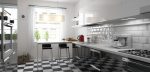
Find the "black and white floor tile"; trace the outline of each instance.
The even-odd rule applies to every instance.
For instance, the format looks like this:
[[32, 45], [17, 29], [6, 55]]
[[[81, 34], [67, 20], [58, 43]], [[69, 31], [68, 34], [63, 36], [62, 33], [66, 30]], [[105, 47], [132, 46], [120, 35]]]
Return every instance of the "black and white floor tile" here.
[[[112, 58], [107, 57], [98, 59], [93, 57], [86, 57], [88, 58], [72, 59], [66, 59], [56, 60], [48, 61], [50, 60], [38, 61], [39, 62], [35, 61], [27, 62], [26, 64], [18, 65], [16, 66], [18, 67], [13, 67], [17, 65], [14, 65], [7, 66], [7, 70], [9, 70], [6, 72], [123, 72], [124, 65], [123, 62], [117, 60]], [[4, 72], [2, 71], [1, 70], [0, 68], [0, 71], [1, 72]]]
[[41, 72], [82, 72], [78, 69], [80, 68], [77, 68], [72, 62], [71, 64], [71, 60], [63, 59], [62, 60], [58, 60], [48, 61], [48, 60], [36, 62], [36, 61], [25, 63], [27, 64], [22, 65], [18, 65], [18, 72], [38, 72], [36, 71]]
[[124, 67], [124, 66], [123, 62], [117, 60], [109, 57], [102, 58], [98, 59], [93, 57], [91, 58], [81, 58], [80, 60], [76, 60], [74, 63], [75, 66], [79, 68], [82, 72], [125, 72]]
[[12, 64], [6, 65], [5, 63], [6, 67], [5, 65], [6, 69], [5, 71], [4, 66], [3, 67], [1, 63], [0, 69], [0, 72], [17, 72], [17, 64]]

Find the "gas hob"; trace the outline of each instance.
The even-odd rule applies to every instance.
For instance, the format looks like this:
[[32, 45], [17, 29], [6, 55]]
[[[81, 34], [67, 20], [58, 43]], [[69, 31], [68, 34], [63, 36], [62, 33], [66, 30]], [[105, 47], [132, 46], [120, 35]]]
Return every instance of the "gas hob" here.
[[129, 54], [139, 56], [143, 57], [150, 58], [150, 50], [137, 49], [134, 49], [130, 50], [123, 50], [118, 52], [120, 52]]

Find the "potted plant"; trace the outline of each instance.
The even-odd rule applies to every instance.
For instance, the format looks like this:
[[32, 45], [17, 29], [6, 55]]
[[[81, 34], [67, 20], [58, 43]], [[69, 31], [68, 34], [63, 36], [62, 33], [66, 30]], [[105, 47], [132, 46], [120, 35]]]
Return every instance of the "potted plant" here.
[[12, 35], [12, 39], [14, 40], [17, 40], [17, 34], [16, 29]]
[[38, 30], [36, 30], [34, 34], [34, 36], [37, 42], [38, 40], [39, 42], [40, 36], [40, 34]]
[[18, 64], [20, 65], [21, 64], [25, 64], [25, 63], [30, 61], [31, 56], [30, 56], [28, 52], [27, 54], [25, 54], [18, 56]]

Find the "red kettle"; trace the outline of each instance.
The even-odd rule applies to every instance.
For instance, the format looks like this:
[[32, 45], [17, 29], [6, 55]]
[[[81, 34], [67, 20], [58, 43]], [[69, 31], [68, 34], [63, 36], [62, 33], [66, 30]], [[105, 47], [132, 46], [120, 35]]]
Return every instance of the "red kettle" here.
[[84, 35], [79, 35], [77, 38], [79, 41], [80, 42], [84, 42]]

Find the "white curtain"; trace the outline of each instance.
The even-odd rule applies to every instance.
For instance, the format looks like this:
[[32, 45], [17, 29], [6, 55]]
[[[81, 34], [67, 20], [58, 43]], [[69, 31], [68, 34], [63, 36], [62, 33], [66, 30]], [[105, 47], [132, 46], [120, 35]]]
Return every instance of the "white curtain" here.
[[66, 21], [66, 15], [65, 11], [66, 13], [65, 9], [56, 8], [42, 7], [34, 7], [34, 14], [35, 12], [34, 17], [35, 20], [33, 20], [33, 24], [34, 22], [33, 26], [35, 26], [32, 28], [36, 28], [34, 30], [39, 32], [40, 34], [40, 39], [37, 41], [46, 41], [44, 37], [45, 36], [45, 32], [48, 31], [49, 35], [49, 40], [47, 41], [58, 41], [62, 40], [63, 37], [64, 39], [64, 32], [63, 30], [65, 29], [63, 29], [65, 25]]
[[[28, 35], [27, 40], [28, 38], [28, 43], [29, 47], [28, 45], [29, 48], [27, 48], [29, 53], [30, 54], [32, 59], [36, 59], [37, 57], [37, 47], [35, 42], [34, 41], [34, 32], [33, 34], [34, 30], [34, 24], [35, 22], [33, 16], [34, 18], [33, 14], [34, 16], [34, 12], [35, 8], [39, 8], [35, 6], [29, 6], [28, 19], [29, 23], [28, 28]], [[61, 25], [62, 29], [59, 35], [60, 36], [59, 40], [60, 39], [64, 38], [64, 33], [63, 29], [64, 31], [63, 27], [64, 29], [64, 25], [66, 22], [66, 9], [59, 9], [58, 7], [58, 11], [61, 11], [64, 15], [65, 18], [63, 24], [61, 24], [62, 26]], [[43, 7], [38, 7], [41, 8], [45, 8]]]
[[36, 59], [37, 51], [36, 53], [37, 49], [35, 46], [33, 35], [33, 8], [35, 7], [29, 7], [28, 18], [27, 17], [28, 21], [28, 25], [29, 23], [28, 28], [28, 35], [27, 40], [28, 38], [28, 43], [29, 47], [28, 45], [29, 48], [26, 49], [28, 49], [27, 53], [28, 51], [31, 56], [31, 59]]

